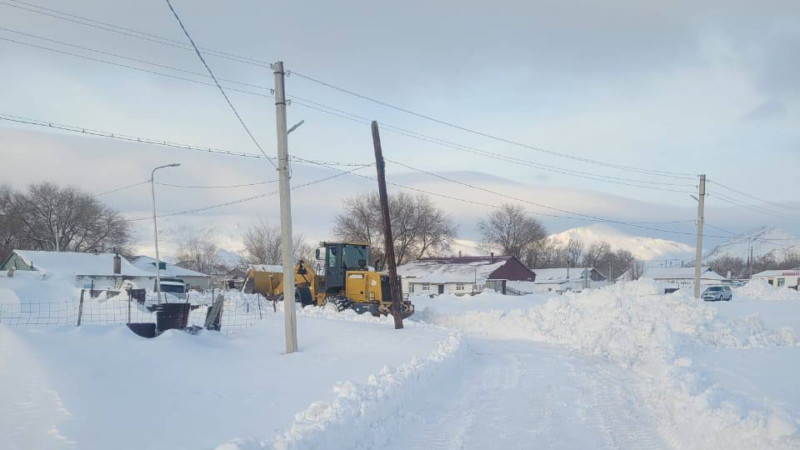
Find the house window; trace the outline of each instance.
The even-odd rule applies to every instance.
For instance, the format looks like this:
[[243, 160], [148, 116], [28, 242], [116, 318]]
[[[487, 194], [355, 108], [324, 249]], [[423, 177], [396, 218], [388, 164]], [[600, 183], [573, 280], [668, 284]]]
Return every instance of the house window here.
[[785, 284], [785, 278], [777, 278], [777, 287], [783, 287]]
[[456, 290], [464, 290], [464, 284], [462, 283], [457, 283], [456, 286]]
[[429, 285], [422, 285], [422, 290], [424, 291], [428, 291], [429, 289]]

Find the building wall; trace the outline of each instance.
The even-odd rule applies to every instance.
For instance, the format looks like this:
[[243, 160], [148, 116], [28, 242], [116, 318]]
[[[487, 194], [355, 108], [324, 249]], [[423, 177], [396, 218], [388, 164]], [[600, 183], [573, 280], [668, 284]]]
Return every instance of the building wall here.
[[[777, 274], [779, 275], [761, 276], [754, 276], [753, 279], [763, 280], [776, 287], [782, 286], [794, 288], [798, 287], [800, 283], [800, 274], [794, 275], [789, 275]], [[787, 271], [789, 274], [795, 271]], [[781, 279], [783, 280], [781, 285]]]
[[415, 283], [411, 280], [408, 284], [408, 290], [404, 290], [404, 292], [408, 292], [411, 296], [416, 295], [438, 295], [440, 292], [438, 287], [443, 286], [443, 294], [464, 295], [470, 295], [477, 291], [475, 283]]
[[32, 270], [25, 261], [21, 258], [15, 253], [12, 253], [8, 259], [3, 265], [2, 270], [9, 270], [13, 269], [18, 270]]
[[507, 260], [505, 264], [500, 267], [489, 275], [488, 279], [508, 280], [519, 281], [535, 281], [535, 274], [517, 259], [512, 257]]

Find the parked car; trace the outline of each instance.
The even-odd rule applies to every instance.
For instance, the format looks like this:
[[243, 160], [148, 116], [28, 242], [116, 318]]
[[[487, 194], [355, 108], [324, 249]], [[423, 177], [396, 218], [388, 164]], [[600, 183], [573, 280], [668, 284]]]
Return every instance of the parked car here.
[[702, 299], [705, 301], [730, 301], [732, 298], [732, 292], [730, 286], [712, 286], [708, 287], [702, 295]]

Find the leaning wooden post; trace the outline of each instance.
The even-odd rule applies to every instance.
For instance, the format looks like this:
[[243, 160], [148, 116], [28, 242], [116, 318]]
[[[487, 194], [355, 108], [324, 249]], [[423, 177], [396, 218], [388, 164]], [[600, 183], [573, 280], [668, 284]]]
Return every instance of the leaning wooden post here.
[[388, 197], [385, 176], [385, 163], [382, 155], [382, 151], [379, 133], [378, 123], [374, 120], [371, 126], [376, 163], [379, 192], [384, 235], [384, 242], [389, 275], [390, 290], [392, 298], [392, 314], [394, 318], [395, 329], [403, 329], [403, 320], [401, 308], [401, 291], [398, 282], [396, 263], [389, 210]]
[[84, 297], [85, 290], [82, 289], [81, 292], [79, 306], [77, 324], [78, 327], [81, 326], [82, 314], [83, 311]]

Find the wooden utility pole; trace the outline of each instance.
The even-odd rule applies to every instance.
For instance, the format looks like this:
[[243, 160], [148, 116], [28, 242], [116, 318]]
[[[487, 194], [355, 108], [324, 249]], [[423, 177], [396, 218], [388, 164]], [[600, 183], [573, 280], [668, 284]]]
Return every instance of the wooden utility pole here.
[[295, 302], [294, 267], [292, 229], [288, 143], [285, 88], [284, 84], [285, 74], [282, 60], [273, 65], [275, 88], [276, 122], [277, 126], [277, 145], [279, 165], [279, 179], [281, 234], [281, 245], [283, 277], [283, 297], [285, 313], [285, 328], [286, 354], [290, 354], [298, 350]]
[[394, 318], [395, 329], [403, 329], [403, 322], [401, 306], [401, 291], [398, 281], [393, 237], [390, 219], [388, 197], [385, 176], [385, 163], [383, 158], [380, 138], [379, 133], [378, 123], [374, 120], [371, 125], [376, 164], [382, 220], [383, 224], [385, 251], [389, 274], [390, 291], [392, 296], [392, 314]]
[[696, 248], [694, 283], [694, 298], [700, 298], [701, 290], [702, 251], [704, 216], [704, 201], [705, 193], [706, 175], [700, 175], [699, 194], [698, 200], [697, 223]]

